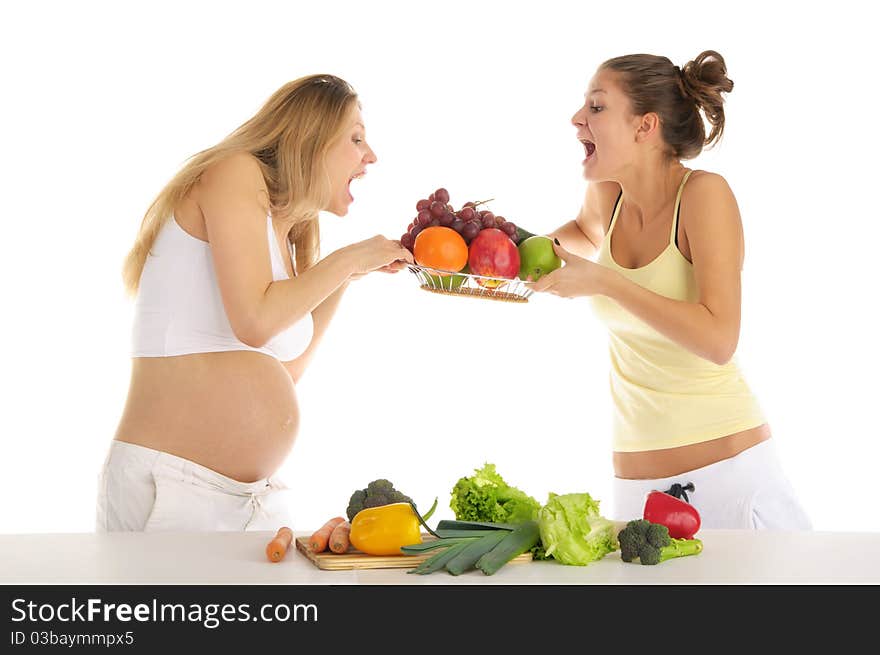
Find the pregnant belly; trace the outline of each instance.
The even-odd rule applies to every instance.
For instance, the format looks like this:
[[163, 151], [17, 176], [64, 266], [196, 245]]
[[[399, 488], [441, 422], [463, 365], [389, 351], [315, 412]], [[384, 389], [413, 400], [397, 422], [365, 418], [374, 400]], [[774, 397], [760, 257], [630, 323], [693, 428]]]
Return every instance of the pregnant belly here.
[[156, 358], [134, 358], [127, 404], [116, 435], [118, 439], [162, 451], [191, 460], [234, 479], [249, 482], [267, 477], [275, 472], [290, 452], [298, 430], [299, 414], [294, 384], [284, 366], [273, 358], [250, 350]]

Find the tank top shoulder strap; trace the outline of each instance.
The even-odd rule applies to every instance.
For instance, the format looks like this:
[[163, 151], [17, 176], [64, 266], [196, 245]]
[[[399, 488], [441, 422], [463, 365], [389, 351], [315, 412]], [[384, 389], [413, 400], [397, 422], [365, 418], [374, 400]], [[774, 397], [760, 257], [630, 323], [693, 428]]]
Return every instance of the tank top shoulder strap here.
[[680, 184], [677, 194], [674, 207], [674, 217], [670, 237], [670, 242], [677, 244], [677, 236], [679, 221], [680, 207], [680, 203], [685, 183], [686, 183], [693, 170], [691, 169], [686, 172]]
[[622, 188], [615, 202], [610, 223], [608, 228], [607, 235], [610, 235], [613, 229], [620, 211], [622, 203]]

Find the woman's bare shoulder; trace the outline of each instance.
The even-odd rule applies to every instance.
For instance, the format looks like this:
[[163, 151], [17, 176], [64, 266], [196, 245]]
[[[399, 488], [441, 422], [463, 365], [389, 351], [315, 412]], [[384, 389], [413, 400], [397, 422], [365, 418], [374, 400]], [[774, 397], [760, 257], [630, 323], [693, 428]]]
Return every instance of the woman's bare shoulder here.
[[738, 248], [741, 252], [743, 243], [742, 224], [738, 205], [730, 186], [724, 176], [707, 171], [693, 171], [682, 193], [680, 216], [680, 242], [684, 255], [689, 256], [696, 249], [714, 253], [711, 257], [719, 257], [715, 249], [721, 247], [729, 247]]
[[685, 187], [684, 192], [690, 192], [690, 196], [697, 196], [707, 198], [732, 197], [733, 193], [731, 188], [725, 177], [718, 173], [699, 169], [695, 169], [691, 174]]
[[267, 187], [259, 160], [248, 152], [233, 152], [211, 163], [201, 174], [195, 189], [197, 201], [202, 208], [218, 204], [243, 203], [253, 203], [268, 211], [269, 199]]
[[200, 185], [204, 187], [223, 186], [231, 184], [236, 187], [249, 186], [266, 186], [259, 160], [249, 152], [243, 151], [236, 151], [223, 156], [210, 164], [201, 174], [199, 178]]

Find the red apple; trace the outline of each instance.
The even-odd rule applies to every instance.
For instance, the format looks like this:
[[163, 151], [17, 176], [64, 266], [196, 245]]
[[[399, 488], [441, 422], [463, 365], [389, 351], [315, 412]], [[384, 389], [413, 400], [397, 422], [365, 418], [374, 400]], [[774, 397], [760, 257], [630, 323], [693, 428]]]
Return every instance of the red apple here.
[[[481, 230], [477, 236], [470, 242], [468, 265], [473, 275], [510, 279], [517, 277], [520, 266], [520, 255], [517, 247], [505, 232], [497, 228], [487, 228]], [[478, 277], [477, 282], [484, 287], [493, 288], [505, 283], [495, 280], [486, 280]]]

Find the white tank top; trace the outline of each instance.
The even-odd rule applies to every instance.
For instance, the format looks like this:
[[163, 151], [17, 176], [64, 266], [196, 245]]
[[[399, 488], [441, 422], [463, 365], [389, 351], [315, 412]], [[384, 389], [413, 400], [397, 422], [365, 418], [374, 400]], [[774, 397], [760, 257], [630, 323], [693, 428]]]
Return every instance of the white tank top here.
[[[311, 313], [271, 339], [262, 347], [256, 348], [246, 345], [235, 336], [225, 312], [212, 260], [210, 244], [185, 232], [172, 215], [161, 229], [146, 260], [140, 280], [135, 306], [132, 339], [132, 357], [159, 357], [218, 351], [247, 350], [265, 353], [282, 361], [292, 360], [304, 353], [313, 337], [313, 323]], [[267, 232], [273, 280], [289, 279], [282, 257], [282, 252], [272, 227], [271, 217], [267, 215]]]

